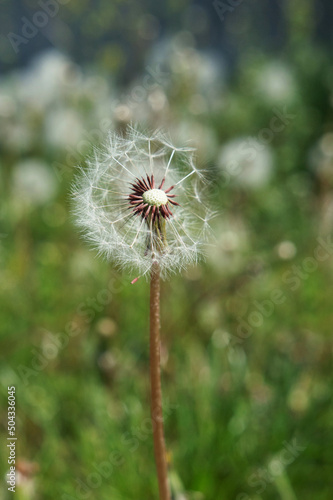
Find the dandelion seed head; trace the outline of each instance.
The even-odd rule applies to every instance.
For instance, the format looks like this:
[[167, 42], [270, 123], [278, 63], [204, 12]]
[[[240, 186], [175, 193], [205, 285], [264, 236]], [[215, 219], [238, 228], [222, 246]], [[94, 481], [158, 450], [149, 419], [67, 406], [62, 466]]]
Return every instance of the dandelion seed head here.
[[203, 180], [203, 174], [194, 164], [193, 157], [194, 153], [193, 149], [175, 147], [164, 133], [157, 131], [150, 135], [140, 132], [136, 127], [129, 127], [126, 132], [126, 136], [110, 135], [101, 150], [96, 150], [87, 164], [87, 168], [79, 170], [73, 186], [74, 212], [77, 224], [88, 241], [103, 255], [117, 266], [143, 275], [150, 272], [153, 260], [159, 263], [162, 277], [165, 278], [169, 273], [183, 270], [189, 265], [196, 264], [204, 252], [204, 248], [209, 232], [209, 222], [213, 213], [202, 201], [199, 190]]

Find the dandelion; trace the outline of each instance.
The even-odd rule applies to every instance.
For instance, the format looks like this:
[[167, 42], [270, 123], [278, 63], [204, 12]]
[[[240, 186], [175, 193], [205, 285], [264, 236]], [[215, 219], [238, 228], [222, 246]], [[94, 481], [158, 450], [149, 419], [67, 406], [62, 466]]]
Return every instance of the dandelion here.
[[88, 240], [104, 255], [117, 266], [150, 277], [150, 354], [151, 410], [155, 456], [161, 500], [170, 500], [164, 439], [160, 374], [160, 277], [165, 278], [172, 272], [179, 271], [197, 262], [202, 255], [209, 231], [209, 221], [215, 214], [209, 209], [203, 186], [203, 174], [194, 165], [192, 148], [176, 148], [165, 135], [158, 131], [150, 135], [139, 132], [137, 128], [129, 127], [125, 138], [112, 134], [102, 151], [96, 151], [86, 170], [81, 170], [76, 179], [73, 192], [77, 222]]
[[242, 187], [255, 190], [265, 186], [270, 181], [274, 171], [274, 159], [272, 149], [266, 144], [255, 138], [249, 137], [241, 137], [232, 140], [225, 144], [221, 149], [219, 154], [218, 163], [226, 180], [230, 180], [233, 184], [237, 184]]
[[126, 137], [111, 135], [103, 151], [95, 153], [94, 157], [89, 161], [87, 170], [81, 170], [74, 185], [75, 212], [78, 226], [82, 229], [86, 238], [103, 254], [118, 267], [138, 271], [142, 275], [149, 274], [153, 260], [158, 263], [162, 277], [196, 263], [203, 254], [206, 235], [209, 231], [209, 221], [215, 215], [208, 207], [202, 189], [203, 174], [194, 166], [192, 148], [175, 148], [166, 137], [159, 132], [147, 137], [131, 126]]

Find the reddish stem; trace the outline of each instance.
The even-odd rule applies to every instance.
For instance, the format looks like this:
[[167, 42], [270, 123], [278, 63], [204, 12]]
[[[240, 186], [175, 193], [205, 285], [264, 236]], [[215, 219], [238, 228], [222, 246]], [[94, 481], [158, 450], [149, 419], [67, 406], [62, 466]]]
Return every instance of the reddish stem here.
[[150, 288], [150, 367], [151, 389], [151, 413], [153, 428], [153, 433], [155, 460], [156, 464], [159, 489], [160, 500], [170, 500], [170, 493], [168, 481], [166, 456], [163, 425], [162, 398], [160, 375], [160, 271], [158, 263], [154, 262], [152, 266]]

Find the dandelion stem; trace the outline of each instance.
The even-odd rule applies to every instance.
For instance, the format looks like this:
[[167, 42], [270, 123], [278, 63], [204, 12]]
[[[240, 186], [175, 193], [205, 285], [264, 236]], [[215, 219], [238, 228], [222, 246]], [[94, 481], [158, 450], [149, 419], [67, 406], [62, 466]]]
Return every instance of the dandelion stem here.
[[150, 288], [150, 367], [151, 389], [151, 414], [153, 426], [153, 433], [155, 460], [156, 463], [160, 500], [171, 500], [167, 474], [167, 468], [164, 435], [163, 424], [162, 401], [162, 396], [160, 374], [160, 273], [159, 264], [155, 261], [152, 265]]

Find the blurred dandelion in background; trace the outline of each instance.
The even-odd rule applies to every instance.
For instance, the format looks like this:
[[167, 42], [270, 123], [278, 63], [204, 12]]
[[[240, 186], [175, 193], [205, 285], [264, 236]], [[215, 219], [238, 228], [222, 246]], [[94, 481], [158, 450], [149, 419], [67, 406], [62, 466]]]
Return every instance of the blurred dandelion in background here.
[[248, 189], [256, 189], [265, 186], [270, 180], [272, 176], [274, 164], [273, 159], [273, 154], [271, 149], [268, 145], [264, 144], [255, 138], [249, 137], [240, 137], [242, 138], [233, 139], [222, 146], [219, 153], [218, 164], [222, 172], [226, 172], [232, 183]]

